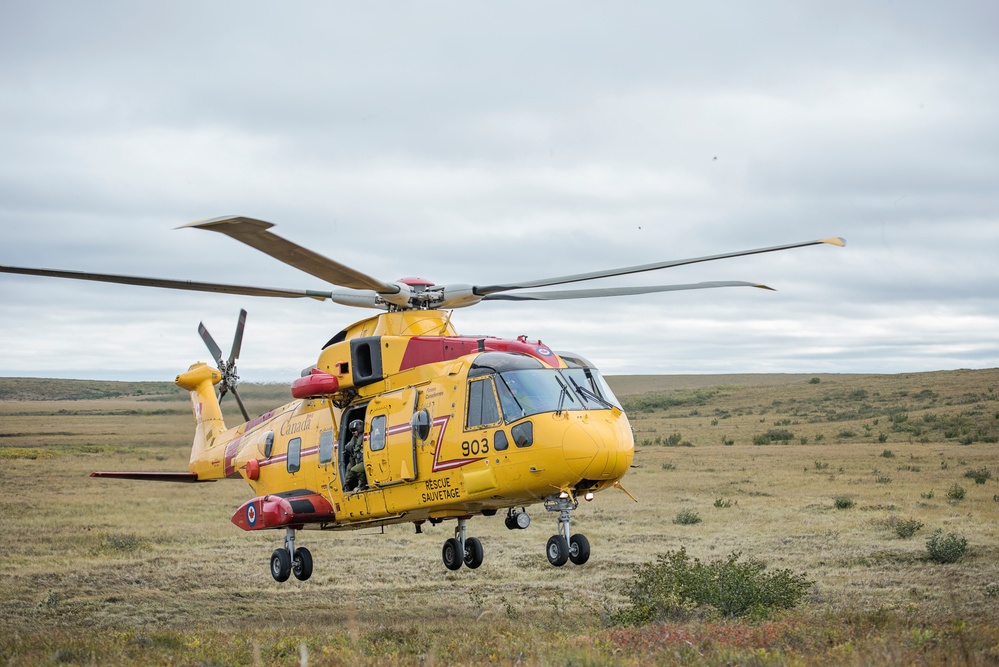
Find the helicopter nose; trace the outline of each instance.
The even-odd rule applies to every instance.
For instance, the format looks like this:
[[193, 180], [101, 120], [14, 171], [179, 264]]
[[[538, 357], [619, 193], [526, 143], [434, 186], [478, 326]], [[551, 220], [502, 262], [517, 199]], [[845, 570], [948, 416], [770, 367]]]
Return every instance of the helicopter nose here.
[[626, 472], [630, 464], [632, 447], [618, 441], [616, 430], [607, 424], [596, 424], [592, 422], [584, 426], [578, 423], [570, 425], [565, 432], [563, 442], [563, 452], [567, 465], [571, 471], [581, 479], [587, 479], [596, 481], [619, 478]]

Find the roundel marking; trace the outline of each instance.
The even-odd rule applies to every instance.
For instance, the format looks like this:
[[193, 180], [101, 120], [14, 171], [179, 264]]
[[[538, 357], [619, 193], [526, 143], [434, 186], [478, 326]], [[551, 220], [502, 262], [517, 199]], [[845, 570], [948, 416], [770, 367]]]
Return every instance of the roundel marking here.
[[255, 504], [252, 503], [247, 506], [246, 513], [246, 518], [248, 523], [250, 527], [254, 527], [256, 523], [257, 519], [257, 512]]
[[536, 349], [538, 353], [543, 356], [551, 356], [552, 352], [548, 349], [546, 348], [540, 347]]

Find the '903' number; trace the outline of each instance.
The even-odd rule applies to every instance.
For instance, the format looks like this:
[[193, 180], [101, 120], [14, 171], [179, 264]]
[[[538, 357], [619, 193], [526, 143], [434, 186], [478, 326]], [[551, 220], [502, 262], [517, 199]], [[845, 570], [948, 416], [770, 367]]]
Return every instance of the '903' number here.
[[463, 456], [471, 456], [489, 453], [490, 449], [488, 439], [484, 438], [470, 441], [466, 441], [462, 442], [462, 452]]

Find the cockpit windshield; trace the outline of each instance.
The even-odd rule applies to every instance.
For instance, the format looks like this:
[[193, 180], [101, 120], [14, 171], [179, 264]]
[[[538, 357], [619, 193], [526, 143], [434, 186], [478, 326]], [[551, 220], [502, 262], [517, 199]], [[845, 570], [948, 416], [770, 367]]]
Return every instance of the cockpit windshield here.
[[[546, 367], [536, 360], [528, 357], [493, 353], [485, 353], [478, 356], [469, 373], [469, 379], [492, 375], [504, 420], [508, 423], [536, 414], [548, 412], [619, 409], [621, 405], [600, 373], [581, 358], [571, 357], [566, 360], [569, 368], [560, 369]], [[474, 423], [483, 423], [476, 415]]]

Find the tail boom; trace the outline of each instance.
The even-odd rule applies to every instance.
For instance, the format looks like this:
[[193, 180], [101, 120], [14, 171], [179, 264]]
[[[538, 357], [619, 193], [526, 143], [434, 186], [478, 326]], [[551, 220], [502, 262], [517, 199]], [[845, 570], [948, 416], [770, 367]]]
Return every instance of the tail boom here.
[[217, 396], [215, 392], [215, 385], [223, 379], [220, 371], [200, 361], [190, 367], [188, 371], [176, 377], [175, 384], [190, 392], [196, 427], [189, 466], [189, 472], [197, 475], [199, 480], [212, 479], [219, 479], [225, 476], [218, 460], [212, 461], [209, 452], [221, 443], [220, 437], [226, 432], [226, 428]]

